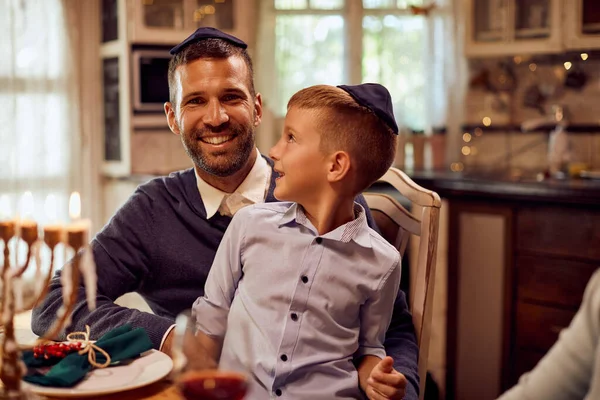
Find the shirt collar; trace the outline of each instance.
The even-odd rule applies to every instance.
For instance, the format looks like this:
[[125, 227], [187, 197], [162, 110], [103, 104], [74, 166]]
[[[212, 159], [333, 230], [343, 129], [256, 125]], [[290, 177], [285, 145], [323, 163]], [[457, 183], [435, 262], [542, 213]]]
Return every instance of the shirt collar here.
[[[354, 203], [354, 212], [355, 218], [351, 221], [322, 236], [324, 238], [339, 241], [346, 243], [351, 240], [363, 247], [368, 248], [372, 247], [368, 224], [364, 208], [359, 203]], [[294, 202], [286, 211], [278, 223], [280, 227], [294, 221], [299, 224], [307, 227], [314, 232], [317, 231], [308, 219], [301, 206]]]
[[[254, 165], [244, 180], [233, 193], [239, 194], [253, 203], [263, 202], [265, 198], [266, 190], [269, 180], [271, 168], [261, 154], [256, 148], [257, 158]], [[231, 195], [212, 186], [202, 179], [194, 168], [198, 189], [203, 202], [206, 213], [206, 218], [208, 219], [215, 215], [219, 209], [225, 197]]]

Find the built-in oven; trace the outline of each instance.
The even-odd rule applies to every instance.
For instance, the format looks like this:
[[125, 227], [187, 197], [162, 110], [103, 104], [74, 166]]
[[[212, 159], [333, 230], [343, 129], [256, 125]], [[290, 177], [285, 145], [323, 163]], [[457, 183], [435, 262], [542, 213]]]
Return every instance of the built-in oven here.
[[163, 113], [163, 104], [169, 100], [168, 75], [168, 68], [171, 57], [168, 49], [137, 48], [133, 48], [132, 51], [132, 102], [134, 114], [143, 113]]
[[164, 103], [169, 101], [168, 68], [171, 57], [169, 53], [170, 47], [164, 47], [133, 45], [130, 59], [131, 81], [131, 95], [130, 102], [132, 109], [132, 125], [134, 129], [169, 130], [164, 112]]

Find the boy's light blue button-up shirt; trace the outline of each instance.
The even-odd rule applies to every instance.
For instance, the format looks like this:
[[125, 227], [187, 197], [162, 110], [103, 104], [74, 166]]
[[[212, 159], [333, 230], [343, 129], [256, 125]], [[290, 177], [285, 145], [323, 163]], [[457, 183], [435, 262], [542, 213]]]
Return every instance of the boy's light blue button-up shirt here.
[[245, 207], [234, 216], [217, 252], [205, 288], [205, 296], [197, 300], [193, 307], [199, 329], [211, 336], [224, 339], [219, 368], [251, 372], [254, 378], [247, 399], [320, 399], [363, 398], [352, 356], [374, 355], [382, 358], [386, 355], [383, 344], [399, 286], [401, 270], [399, 252], [367, 225], [364, 209], [356, 203], [354, 220], [320, 237], [299, 205], [292, 203], [267, 203]]

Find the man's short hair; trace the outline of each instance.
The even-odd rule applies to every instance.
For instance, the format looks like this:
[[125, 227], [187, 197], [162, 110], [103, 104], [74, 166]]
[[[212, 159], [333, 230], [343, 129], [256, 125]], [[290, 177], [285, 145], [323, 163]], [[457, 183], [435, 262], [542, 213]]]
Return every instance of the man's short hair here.
[[345, 151], [350, 155], [353, 165], [356, 169], [356, 177], [355, 192], [359, 193], [363, 191], [385, 174], [394, 161], [397, 142], [397, 136], [390, 127], [386, 124], [369, 109], [359, 104], [345, 91], [337, 87], [326, 85], [316, 85], [301, 90], [292, 96], [288, 103], [288, 110], [293, 107], [303, 109], [309, 109], [318, 111], [316, 124], [320, 134], [320, 149], [325, 153], [330, 153], [336, 151]]
[[243, 59], [248, 69], [248, 88], [252, 97], [255, 96], [253, 67], [251, 58], [245, 49], [238, 47], [227, 41], [222, 39], [209, 38], [191, 44], [186, 47], [180, 52], [173, 56], [169, 64], [168, 77], [170, 100], [171, 103], [175, 103], [176, 95], [175, 71], [178, 67], [199, 59], [225, 59], [236, 56]]

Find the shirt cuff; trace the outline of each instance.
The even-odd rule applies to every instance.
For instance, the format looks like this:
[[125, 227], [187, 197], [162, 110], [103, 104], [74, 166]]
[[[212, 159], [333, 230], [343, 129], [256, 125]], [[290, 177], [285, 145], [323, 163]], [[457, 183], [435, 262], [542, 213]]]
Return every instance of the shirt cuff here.
[[162, 351], [163, 345], [165, 341], [169, 334], [176, 325], [174, 324], [170, 326], [165, 333], [161, 341], [159, 350]]
[[385, 358], [386, 357], [386, 353], [384, 348], [375, 347], [359, 346], [358, 350], [355, 352], [354, 357], [357, 359], [367, 355], [370, 355], [375, 356], [381, 359]]

